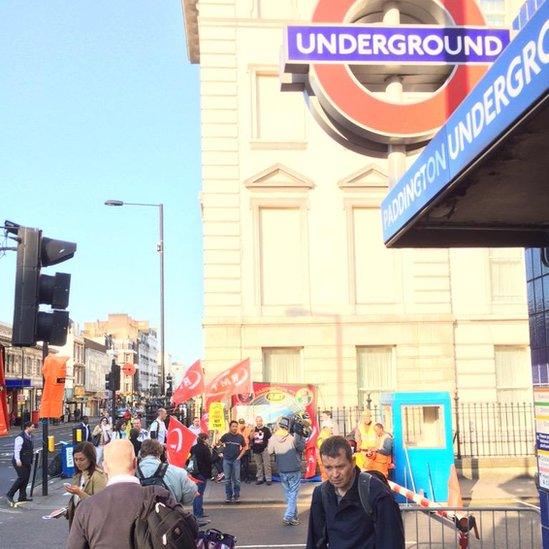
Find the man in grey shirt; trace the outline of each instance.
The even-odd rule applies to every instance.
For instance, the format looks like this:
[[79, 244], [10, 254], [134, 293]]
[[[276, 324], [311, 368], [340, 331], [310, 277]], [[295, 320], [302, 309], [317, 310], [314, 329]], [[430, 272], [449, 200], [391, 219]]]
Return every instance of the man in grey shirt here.
[[[168, 464], [162, 479], [165, 486], [171, 493], [175, 500], [185, 505], [190, 505], [198, 492], [196, 484], [190, 479], [186, 470], [176, 466]], [[149, 478], [153, 476], [162, 464], [161, 457], [163, 451], [163, 447], [158, 441], [151, 439], [147, 439], [142, 443], [140, 453], [141, 458], [138, 465], [137, 476], [140, 478]]]
[[301, 479], [301, 455], [305, 446], [305, 439], [297, 433], [293, 434], [289, 433], [291, 421], [288, 417], [281, 417], [278, 422], [278, 428], [269, 440], [268, 445], [268, 454], [275, 454], [277, 468], [281, 481], [287, 503], [287, 508], [284, 514], [282, 521], [284, 525], [293, 526], [298, 526], [300, 522], [297, 517], [297, 501]]

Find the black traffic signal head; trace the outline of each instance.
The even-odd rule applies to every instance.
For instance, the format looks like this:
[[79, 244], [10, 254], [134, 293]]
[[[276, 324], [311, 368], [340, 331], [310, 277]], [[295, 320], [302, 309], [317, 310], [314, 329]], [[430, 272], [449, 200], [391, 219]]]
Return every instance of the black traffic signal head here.
[[[37, 341], [44, 341], [56, 345], [65, 345], [69, 322], [69, 313], [63, 310], [68, 306], [70, 286], [70, 274], [58, 273], [53, 276], [41, 274], [41, 268], [59, 263], [73, 257], [76, 250], [76, 244], [42, 237], [42, 232], [38, 229], [18, 226], [10, 223], [8, 231], [17, 234], [18, 246], [12, 342], [13, 346], [34, 346]], [[40, 303], [51, 305], [53, 312], [39, 311]]]

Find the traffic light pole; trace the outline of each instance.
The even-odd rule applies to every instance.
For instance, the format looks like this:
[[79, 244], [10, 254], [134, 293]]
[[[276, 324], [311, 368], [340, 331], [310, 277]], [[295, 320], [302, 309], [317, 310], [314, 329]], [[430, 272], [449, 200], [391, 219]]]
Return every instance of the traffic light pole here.
[[[48, 496], [48, 452], [49, 418], [41, 418], [42, 426], [42, 496]], [[49, 351], [47, 342], [43, 342], [42, 347], [42, 365], [44, 366], [46, 357], [47, 357]], [[42, 399], [44, 396], [44, 390], [45, 386], [43, 377]]]
[[114, 428], [116, 421], [117, 416], [116, 415], [116, 398], [115, 375], [115, 371], [116, 361], [113, 355], [111, 366], [111, 371], [112, 405], [112, 427]]

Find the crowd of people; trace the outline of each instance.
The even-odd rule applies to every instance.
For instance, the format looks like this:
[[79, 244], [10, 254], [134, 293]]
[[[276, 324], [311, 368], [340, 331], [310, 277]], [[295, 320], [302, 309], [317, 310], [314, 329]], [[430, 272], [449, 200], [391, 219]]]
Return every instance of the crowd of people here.
[[[165, 452], [168, 431], [166, 410], [159, 407], [157, 416], [146, 429], [141, 417], [134, 417], [129, 411], [115, 421], [103, 413], [93, 428], [85, 415], [76, 427], [81, 432], [73, 452], [76, 473], [66, 488], [70, 498], [64, 515], [68, 520], [70, 533], [69, 548], [88, 547], [82, 542], [106, 533], [94, 526], [103, 512], [86, 505], [86, 501], [117, 485], [111, 492], [120, 492], [129, 497], [140, 489], [135, 486], [163, 488], [173, 505], [192, 506], [192, 514], [201, 527], [210, 521], [204, 511], [203, 499], [208, 481], [225, 482], [225, 504], [240, 503], [241, 481], [252, 482], [250, 462], [255, 463], [255, 484], [271, 486], [273, 478], [272, 456], [286, 501], [282, 522], [286, 526], [300, 525], [297, 504], [302, 475], [302, 456], [307, 438], [292, 426], [292, 417], [280, 417], [271, 430], [260, 415], [255, 418], [255, 426], [250, 425], [243, 419], [230, 421], [228, 431], [220, 436], [202, 431], [199, 417], [194, 417], [189, 429], [198, 437], [192, 447], [186, 469], [167, 463]], [[370, 411], [365, 411], [351, 437], [340, 437], [338, 426], [328, 410], [321, 414], [317, 444], [317, 461], [324, 482], [314, 490], [309, 521], [308, 548], [328, 547], [325, 540], [330, 539], [329, 547], [363, 547], [344, 543], [352, 524], [355, 538], [378, 540], [372, 547], [400, 548], [401, 520], [385, 479], [391, 474], [392, 438], [379, 423], [374, 423]], [[15, 439], [13, 461], [18, 476], [6, 497], [13, 505], [15, 494], [19, 491], [19, 501], [28, 501], [26, 489], [32, 462], [34, 425], [29, 422]], [[376, 514], [364, 508], [362, 488], [364, 471], [368, 471], [368, 495]], [[375, 523], [380, 520], [396, 525], [391, 536], [384, 535], [384, 544]], [[125, 539], [127, 532], [119, 533], [111, 539]], [[363, 519], [360, 527], [356, 526], [359, 516]], [[106, 499], [111, 506], [113, 499]]]

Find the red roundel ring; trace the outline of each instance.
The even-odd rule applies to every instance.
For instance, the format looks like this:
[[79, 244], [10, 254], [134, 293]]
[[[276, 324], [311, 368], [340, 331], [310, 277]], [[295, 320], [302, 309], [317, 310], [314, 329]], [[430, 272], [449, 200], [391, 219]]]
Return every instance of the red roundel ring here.
[[[410, 137], [426, 135], [441, 127], [456, 108], [486, 72], [487, 66], [458, 65], [446, 83], [442, 86], [427, 99], [411, 104], [397, 104], [378, 99], [351, 77], [345, 65], [314, 64], [310, 66], [317, 84], [330, 105], [330, 110], [337, 113], [353, 126], [359, 128], [365, 132], [387, 137]], [[486, 22], [482, 13], [474, 0], [438, 0], [450, 15], [456, 25], [486, 26]], [[356, 0], [319, 0], [311, 22], [318, 24], [343, 23], [349, 10], [356, 4]]]

